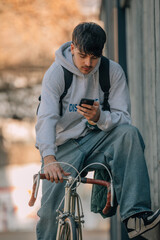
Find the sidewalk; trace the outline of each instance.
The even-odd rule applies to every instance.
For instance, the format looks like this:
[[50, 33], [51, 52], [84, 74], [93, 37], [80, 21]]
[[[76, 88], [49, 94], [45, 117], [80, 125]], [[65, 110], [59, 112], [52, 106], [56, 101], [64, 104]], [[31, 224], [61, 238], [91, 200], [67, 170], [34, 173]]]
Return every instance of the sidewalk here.
[[[26, 232], [10, 232], [6, 233], [0, 233], [0, 240], [23, 240], [21, 239], [26, 240], [36, 240], [35, 234], [34, 233]], [[84, 240], [110, 240], [109, 233], [102, 231], [98, 231], [95, 230], [91, 231], [85, 231], [84, 234]]]

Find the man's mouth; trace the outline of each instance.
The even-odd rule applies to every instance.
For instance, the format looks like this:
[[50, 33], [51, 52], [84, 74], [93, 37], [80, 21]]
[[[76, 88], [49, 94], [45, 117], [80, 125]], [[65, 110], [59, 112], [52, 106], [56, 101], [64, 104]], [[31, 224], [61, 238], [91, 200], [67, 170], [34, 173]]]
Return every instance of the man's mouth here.
[[92, 69], [92, 67], [84, 67], [86, 66], [82, 67], [85, 71], [88, 71]]

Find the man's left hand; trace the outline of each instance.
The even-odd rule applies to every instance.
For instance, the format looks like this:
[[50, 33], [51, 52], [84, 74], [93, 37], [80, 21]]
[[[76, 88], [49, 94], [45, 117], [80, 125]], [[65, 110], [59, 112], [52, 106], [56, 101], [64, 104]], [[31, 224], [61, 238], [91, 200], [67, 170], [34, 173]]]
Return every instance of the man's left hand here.
[[77, 106], [77, 107], [78, 110], [76, 110], [88, 120], [90, 121], [97, 122], [99, 120], [100, 114], [99, 103], [97, 102], [93, 102], [95, 103], [91, 106], [92, 105], [82, 104], [81, 106]]

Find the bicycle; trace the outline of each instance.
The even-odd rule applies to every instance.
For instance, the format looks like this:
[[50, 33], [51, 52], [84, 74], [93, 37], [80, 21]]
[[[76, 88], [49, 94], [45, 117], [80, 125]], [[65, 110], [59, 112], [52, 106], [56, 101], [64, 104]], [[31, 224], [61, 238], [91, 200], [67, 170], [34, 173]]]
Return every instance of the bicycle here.
[[[107, 214], [107, 213], [113, 205], [113, 182], [112, 177], [107, 167], [104, 165], [100, 163], [95, 163], [98, 164], [103, 165], [107, 170], [109, 174], [111, 181], [112, 182], [108, 182], [103, 180], [94, 179], [83, 177], [81, 177], [81, 174], [84, 169], [79, 173], [76, 169], [78, 175], [77, 177], [67, 176], [62, 179], [66, 181], [65, 188], [65, 193], [63, 198], [59, 205], [58, 209], [56, 210], [58, 215], [57, 218], [58, 224], [56, 240], [82, 240], [82, 225], [84, 222], [83, 218], [84, 218], [82, 203], [79, 195], [76, 190], [77, 190], [77, 183], [91, 184], [95, 184], [100, 185], [107, 187], [107, 201], [105, 206], [103, 210], [103, 214]], [[33, 186], [31, 198], [29, 202], [29, 206], [33, 206], [35, 202], [37, 197], [40, 180], [41, 179], [46, 179], [45, 174], [41, 174], [39, 171], [39, 173], [34, 175], [33, 180]], [[64, 200], [64, 210], [59, 210], [62, 204]], [[93, 165], [93, 163], [84, 168], [86, 169], [89, 166]], [[75, 169], [72, 165], [71, 166]]]

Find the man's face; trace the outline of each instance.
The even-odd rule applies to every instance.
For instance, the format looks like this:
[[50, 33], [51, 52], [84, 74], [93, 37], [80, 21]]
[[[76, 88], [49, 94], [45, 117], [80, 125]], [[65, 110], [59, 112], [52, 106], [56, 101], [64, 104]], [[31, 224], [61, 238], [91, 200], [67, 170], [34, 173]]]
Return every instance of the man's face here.
[[99, 59], [100, 58], [93, 55], [89, 55], [83, 52], [80, 52], [78, 48], [77, 49], [73, 43], [71, 45], [71, 52], [73, 57], [73, 61], [75, 65], [79, 70], [81, 73], [86, 74], [90, 73], [94, 68], [97, 64]]

